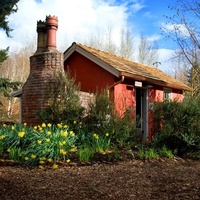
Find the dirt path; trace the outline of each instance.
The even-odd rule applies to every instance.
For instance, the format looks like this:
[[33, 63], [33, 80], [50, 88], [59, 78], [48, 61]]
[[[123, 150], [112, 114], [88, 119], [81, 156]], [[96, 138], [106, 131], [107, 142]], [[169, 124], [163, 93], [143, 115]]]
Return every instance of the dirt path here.
[[133, 160], [124, 162], [120, 162], [112, 165], [108, 164], [97, 164], [92, 166], [72, 167], [63, 167], [55, 170], [51, 169], [44, 171], [34, 168], [23, 168], [19, 166], [8, 167], [0, 167], [0, 200], [6, 200], [10, 199], [17, 200], [34, 200], [38, 199], [59, 200], [78, 200], [93, 199], [114, 200], [143, 199], [147, 200], [160, 199], [178, 199], [182, 200], [189, 199], [200, 199], [200, 161], [182, 160], [183, 159], [172, 160], [167, 160], [157, 160], [147, 161]]

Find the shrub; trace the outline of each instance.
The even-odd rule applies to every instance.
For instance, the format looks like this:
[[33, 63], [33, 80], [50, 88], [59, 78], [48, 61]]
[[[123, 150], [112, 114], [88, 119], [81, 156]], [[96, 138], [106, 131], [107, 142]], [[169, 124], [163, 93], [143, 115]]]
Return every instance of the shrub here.
[[163, 102], [159, 102], [155, 103], [154, 112], [154, 121], [155, 127], [154, 134], [155, 132], [154, 146], [161, 148], [165, 145], [169, 149], [174, 153], [179, 156], [185, 155], [189, 152], [192, 152], [200, 149], [200, 106], [199, 102], [192, 99], [185, 99], [183, 103], [175, 101], [171, 101], [167, 100]]
[[79, 92], [79, 86], [75, 84], [75, 80], [70, 77], [69, 73], [59, 72], [57, 72], [52, 81], [52, 85], [49, 85], [49, 87], [47, 90], [47, 94], [46, 94], [49, 98], [49, 102], [47, 106], [42, 109], [41, 112], [37, 113], [37, 117], [42, 121], [48, 123], [56, 124], [58, 123], [62, 123], [62, 122], [69, 125], [71, 129], [76, 128], [76, 124], [79, 124], [83, 116], [83, 113], [84, 109], [81, 105]]
[[103, 92], [95, 95], [95, 101], [90, 103], [89, 108], [87, 119], [86, 123], [89, 131], [98, 134], [98, 135], [105, 134], [106, 132], [110, 134], [111, 140], [111, 145], [115, 146], [116, 145], [121, 148], [123, 147], [127, 148], [129, 146], [134, 146], [139, 143], [141, 142], [141, 135], [137, 134], [134, 117], [131, 116], [133, 111], [132, 109], [127, 109], [123, 116], [119, 116], [117, 115], [115, 110], [115, 106], [108, 97], [107, 90]]

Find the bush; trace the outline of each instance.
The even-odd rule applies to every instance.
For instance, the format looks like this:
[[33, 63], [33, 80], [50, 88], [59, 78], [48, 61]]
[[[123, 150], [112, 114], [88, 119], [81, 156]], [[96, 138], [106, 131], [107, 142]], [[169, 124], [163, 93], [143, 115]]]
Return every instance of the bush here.
[[50, 85], [46, 95], [49, 97], [48, 103], [49, 104], [40, 111], [42, 112], [37, 113], [37, 117], [42, 121], [46, 123], [50, 123], [55, 124], [60, 123], [64, 123], [69, 125], [71, 129], [76, 128], [76, 124], [78, 124], [81, 120], [83, 116], [84, 109], [81, 105], [79, 91], [79, 86], [75, 84], [75, 80], [70, 77], [69, 73], [59, 72], [53, 77], [52, 84], [53, 85]]
[[182, 103], [175, 101], [169, 101], [167, 100], [163, 102], [159, 102], [155, 103], [154, 114], [155, 133], [154, 144], [155, 147], [162, 148], [163, 145], [170, 149], [174, 153], [179, 156], [182, 156], [192, 152], [194, 152], [200, 149], [200, 106], [199, 102], [192, 99], [187, 99]]
[[95, 95], [95, 101], [90, 103], [89, 108], [86, 124], [87, 123], [88, 131], [97, 133], [99, 135], [107, 133], [111, 136], [111, 143], [114, 147], [116, 145], [121, 148], [126, 148], [129, 146], [134, 146], [139, 143], [141, 142], [141, 137], [136, 130], [135, 121], [134, 117], [131, 116], [133, 111], [132, 109], [127, 109], [123, 116], [119, 116], [116, 113], [115, 109], [115, 105], [112, 103], [107, 94], [107, 89], [103, 92]]

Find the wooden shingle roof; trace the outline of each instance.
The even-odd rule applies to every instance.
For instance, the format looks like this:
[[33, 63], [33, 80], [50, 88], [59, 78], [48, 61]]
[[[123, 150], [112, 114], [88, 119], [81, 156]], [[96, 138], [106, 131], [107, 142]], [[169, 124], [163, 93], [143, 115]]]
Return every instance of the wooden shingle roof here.
[[65, 51], [64, 56], [64, 60], [65, 60], [75, 51], [76, 51], [85, 56], [89, 59], [96, 63], [111, 73], [118, 77], [123, 76], [139, 81], [144, 81], [149, 83], [171, 88], [183, 90], [191, 90], [191, 88], [185, 84], [179, 81], [158, 69], [157, 68], [141, 64], [115, 55], [107, 53], [103, 51], [78, 43], [74, 43]]

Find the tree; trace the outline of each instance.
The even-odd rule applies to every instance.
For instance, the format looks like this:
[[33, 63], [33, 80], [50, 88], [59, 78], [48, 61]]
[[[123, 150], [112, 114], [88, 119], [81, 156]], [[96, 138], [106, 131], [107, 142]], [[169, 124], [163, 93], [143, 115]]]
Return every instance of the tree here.
[[200, 61], [200, 39], [199, 41], [200, 35], [200, 4], [198, 0], [177, 0], [177, 5], [168, 7], [174, 12], [174, 16], [166, 16], [167, 21], [163, 29], [166, 36], [177, 44], [178, 48], [177, 58], [179, 59], [181, 58], [182, 71], [186, 71], [184, 78], [188, 80], [188, 84], [192, 87], [192, 91], [189, 95], [193, 98], [199, 98], [200, 90], [199, 92], [200, 82], [200, 69], [199, 65]]
[[158, 62], [158, 56], [159, 58], [157, 45], [156, 43], [151, 41], [145, 36], [141, 34], [140, 38], [139, 49], [138, 60], [140, 63], [152, 66], [153, 64]]
[[[17, 10], [17, 3], [20, 1], [18, 0], [1, 0], [0, 3], [0, 28], [1, 28], [5, 31], [7, 36], [10, 37], [11, 37], [10, 32], [13, 30], [9, 27], [7, 17], [14, 12], [18, 11]], [[10, 92], [18, 88], [20, 84], [17, 80], [17, 82], [12, 82], [7, 78], [1, 78], [0, 76], [0, 92], [3, 93], [4, 96], [9, 97], [10, 97]], [[3, 50], [0, 50], [0, 66], [8, 57], [8, 52], [9, 48], [7, 48]], [[0, 105], [2, 105], [2, 102], [0, 102]]]
[[196, 63], [200, 63], [200, 39], [199, 41], [200, 35], [200, 4], [198, 0], [177, 0], [177, 5], [173, 6], [169, 6], [169, 8], [176, 13], [172, 16], [166, 16], [167, 21], [163, 29], [166, 36], [175, 42], [180, 50], [180, 54], [184, 55], [185, 61], [190, 68], [195, 68], [200, 74], [200, 70], [197, 66]]
[[17, 10], [17, 3], [20, 1], [18, 0], [1, 0], [0, 3], [0, 28], [3, 28], [3, 31], [4, 29], [8, 37], [10, 37], [10, 32], [13, 30], [9, 27], [7, 17], [14, 12], [18, 11]]
[[200, 68], [200, 64], [198, 63], [192, 65], [195, 66], [191, 68], [188, 73], [188, 80], [189, 84], [192, 88], [193, 89], [191, 93], [191, 96], [196, 99], [199, 98], [200, 98], [200, 78], [199, 74]]
[[121, 38], [119, 51], [119, 55], [125, 58], [129, 59], [133, 56], [134, 48], [134, 41], [133, 37], [129, 28], [124, 28], [123, 30], [122, 28], [121, 34]]
[[129, 28], [127, 27], [121, 29], [121, 33], [119, 36], [119, 40], [114, 40], [114, 32], [110, 26], [107, 26], [105, 30], [103, 31], [97, 30], [97, 32], [96, 34], [92, 34], [90, 38], [86, 41], [84, 41], [85, 44], [94, 48], [99, 49], [103, 51], [123, 57], [128, 59], [132, 59], [134, 50], [134, 39], [131, 32]]

